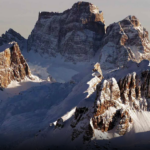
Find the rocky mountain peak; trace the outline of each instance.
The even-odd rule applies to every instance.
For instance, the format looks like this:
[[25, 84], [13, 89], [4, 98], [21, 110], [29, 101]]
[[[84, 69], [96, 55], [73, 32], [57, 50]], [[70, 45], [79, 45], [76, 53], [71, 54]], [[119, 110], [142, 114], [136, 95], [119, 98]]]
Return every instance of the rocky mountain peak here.
[[79, 2], [75, 3], [72, 7], [72, 10], [80, 14], [84, 14], [85, 15], [86, 13], [88, 18], [91, 17], [91, 21], [92, 20], [97, 22], [100, 21], [104, 23], [104, 20], [102, 11], [99, 11], [99, 8], [92, 4], [88, 2]]
[[0, 38], [0, 46], [4, 45], [2, 44], [7, 44], [14, 41], [18, 43], [19, 47], [23, 50], [25, 48], [26, 44], [26, 42], [27, 40], [22, 36], [18, 33], [12, 29], [10, 28], [9, 30], [4, 33], [6, 34], [2, 34], [2, 36]]
[[130, 16], [132, 15], [128, 16], [121, 21], [119, 22], [123, 25], [131, 25], [131, 24], [135, 27], [137, 27], [141, 25], [138, 19], [134, 16]]
[[[118, 134], [123, 135], [131, 129], [134, 122], [134, 119], [132, 119], [132, 111], [136, 112], [149, 111], [149, 96], [150, 98], [149, 91], [149, 86], [150, 88], [149, 81], [150, 75], [148, 67], [148, 61], [143, 61], [136, 67], [134, 67], [136, 71], [134, 72], [129, 73], [120, 77], [120, 79], [112, 78], [103, 80], [97, 87], [97, 93], [95, 105], [95, 111], [93, 119], [93, 126], [94, 128], [102, 131], [105, 132], [114, 128]], [[128, 69], [125, 70], [129, 70], [128, 71], [133, 67], [130, 62], [130, 65]], [[120, 72], [124, 70], [124, 69], [122, 69], [115, 72], [116, 74]], [[144, 71], [143, 66], [143, 65], [146, 65]]]
[[140, 62], [144, 59], [150, 60], [150, 54], [149, 56], [150, 48], [150, 42], [148, 36], [148, 31], [143, 27], [142, 26], [138, 19], [134, 16], [129, 16], [124, 19], [116, 23], [114, 23], [108, 26], [106, 32], [106, 34], [103, 39], [101, 43], [100, 52], [101, 50], [100, 59], [100, 63], [102, 68], [108, 69], [120, 67], [125, 66], [126, 63], [130, 60], [134, 61], [139, 63]]
[[21, 81], [23, 79], [27, 76], [28, 77], [32, 80], [31, 73], [30, 69], [26, 61], [21, 53], [20, 49], [17, 43], [16, 42], [12, 42], [12, 43], [7, 44], [0, 47], [0, 87], [3, 88], [7, 87], [13, 79], [14, 80]]
[[[10, 28], [7, 32], [6, 30], [6, 34], [10, 34], [14, 36], [15, 37], [16, 37], [20, 40], [26, 40], [26, 39], [14, 30]], [[3, 36], [3, 35], [2, 34], [2, 36]]]
[[55, 57], [58, 55], [62, 55], [65, 61], [77, 62], [82, 61], [88, 61], [94, 56], [100, 45], [100, 42], [102, 38], [105, 34], [105, 26], [104, 22], [103, 13], [99, 11], [97, 7], [89, 3], [85, 2], [78, 2], [73, 5], [72, 8], [67, 10], [62, 13], [47, 12], [43, 12], [39, 13], [39, 18], [28, 40], [28, 51], [32, 50], [37, 52], [41, 54], [47, 54], [51, 57]]

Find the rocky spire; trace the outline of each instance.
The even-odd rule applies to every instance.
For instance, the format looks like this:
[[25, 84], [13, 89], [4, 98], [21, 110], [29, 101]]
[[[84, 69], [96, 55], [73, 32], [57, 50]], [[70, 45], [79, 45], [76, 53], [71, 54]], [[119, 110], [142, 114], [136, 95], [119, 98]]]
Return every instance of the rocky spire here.
[[21, 53], [20, 49], [17, 43], [15, 42], [9, 44], [1, 46], [0, 49], [0, 82], [0, 87], [4, 88], [8, 86], [12, 80], [15, 80], [20, 81], [26, 77], [32, 78], [31, 76], [31, 72], [29, 67], [26, 61]]

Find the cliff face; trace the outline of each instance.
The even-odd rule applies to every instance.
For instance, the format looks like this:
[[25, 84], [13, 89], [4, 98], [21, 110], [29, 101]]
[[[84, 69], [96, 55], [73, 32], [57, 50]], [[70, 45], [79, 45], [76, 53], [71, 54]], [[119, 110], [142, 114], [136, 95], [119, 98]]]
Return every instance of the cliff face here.
[[[131, 72], [129, 73], [125, 73], [125, 69], [125, 68], [122, 69], [115, 72], [115, 74], [118, 74], [117, 79], [114, 78], [106, 79], [100, 83], [97, 87], [96, 94], [97, 92], [96, 99], [94, 106], [94, 116], [92, 119], [94, 129], [97, 129], [102, 131], [105, 132], [109, 130], [115, 129], [115, 132], [121, 135], [123, 135], [130, 130], [131, 127], [134, 122], [132, 118], [132, 111], [136, 112], [149, 111], [150, 109], [149, 96], [150, 84], [149, 80], [150, 76], [150, 72], [148, 64], [148, 61], [143, 61], [139, 64], [133, 63], [129, 65], [127, 69], [126, 67], [126, 71]], [[122, 77], [121, 74], [119, 76], [119, 72], [122, 72]], [[114, 74], [110, 75], [111, 76]]]
[[31, 78], [31, 72], [29, 67], [26, 61], [21, 53], [20, 49], [17, 43], [16, 42], [14, 43], [13, 41], [13, 43], [5, 45], [1, 47], [0, 48], [0, 81], [0, 87], [4, 88], [8, 86], [12, 80], [22, 81], [20, 80], [23, 79], [27, 76], [30, 78]]
[[123, 66], [130, 60], [134, 61], [139, 63], [140, 62], [145, 59], [150, 60], [150, 54], [149, 56], [150, 48], [150, 43], [148, 35], [148, 31], [144, 28], [142, 26], [138, 19], [134, 16], [129, 16], [127, 17], [121, 21], [112, 24], [107, 27], [106, 34], [103, 39], [101, 43], [100, 51], [100, 63], [102, 68], [105, 69], [109, 69]]
[[103, 13], [98, 11], [100, 10], [95, 6], [89, 3], [85, 2], [78, 2], [73, 5], [72, 8], [67, 10], [62, 13], [44, 12], [39, 13], [39, 18], [28, 40], [28, 51], [32, 50], [42, 54], [46, 53], [50, 56], [54, 57], [58, 55], [58, 54], [63, 55], [66, 61], [71, 61], [75, 62], [80, 61], [88, 61], [93, 57], [95, 53], [98, 49], [100, 44], [100, 40], [101, 40], [105, 33], [105, 28], [103, 14]]
[[8, 32], [7, 30], [5, 34], [2, 34], [1, 38], [0, 36], [0, 46], [5, 45], [3, 44], [7, 44], [14, 41], [17, 42], [21, 50], [24, 50], [22, 49], [26, 48], [26, 44], [27, 40], [18, 33], [12, 29], [9, 29]]
[[[132, 129], [135, 120], [136, 113], [146, 112], [150, 110], [150, 105], [149, 100], [150, 94], [150, 70], [148, 66], [149, 62], [145, 60], [138, 64], [138, 63], [131, 61], [127, 63], [127, 67], [109, 73], [104, 75], [103, 78], [102, 72], [98, 63], [94, 66], [94, 70], [95, 77], [88, 82], [89, 86], [88, 90], [89, 92], [88, 99], [95, 91], [96, 93], [95, 101], [92, 106], [88, 107], [85, 104], [85, 107], [77, 107], [71, 124], [72, 129], [73, 127], [72, 138], [73, 141], [81, 135], [83, 136], [83, 142], [88, 141], [93, 138], [100, 135], [104, 132], [108, 134], [111, 133], [120, 135], [124, 135]], [[98, 70], [99, 74], [95, 74]]]
[[115, 132], [121, 135], [124, 135], [131, 126], [132, 124], [132, 119], [130, 115], [128, 106], [123, 103], [121, 98], [120, 95], [120, 90], [123, 90], [119, 88], [117, 81], [113, 78], [112, 78], [108, 80], [104, 80], [104, 81], [97, 89], [97, 97], [95, 105], [95, 109], [94, 116], [92, 119], [94, 129], [97, 129], [102, 131], [103, 132], [108, 132], [106, 131], [111, 130], [115, 127], [116, 127], [116, 131]]

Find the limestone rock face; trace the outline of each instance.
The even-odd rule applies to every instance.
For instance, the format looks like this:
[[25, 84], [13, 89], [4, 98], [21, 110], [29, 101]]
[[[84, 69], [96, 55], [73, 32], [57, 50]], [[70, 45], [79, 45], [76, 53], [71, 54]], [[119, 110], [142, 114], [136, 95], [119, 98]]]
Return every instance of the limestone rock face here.
[[118, 67], [125, 66], [128, 61], [131, 60], [139, 63], [140, 62], [145, 59], [150, 61], [150, 54], [149, 56], [150, 48], [150, 43], [148, 33], [148, 31], [144, 28], [142, 26], [138, 19], [134, 16], [129, 16], [124, 19], [116, 23], [112, 24], [107, 27], [106, 34], [101, 42], [101, 46], [99, 50], [101, 51], [100, 56], [100, 62], [102, 69], [110, 69]]
[[[148, 70], [129, 73], [124, 77], [123, 78], [118, 80], [118, 81], [114, 78], [109, 79], [102, 82], [97, 86], [97, 93], [95, 105], [94, 117], [92, 118], [93, 126], [94, 128], [102, 131], [105, 132], [114, 128], [116, 129], [116, 133], [121, 134], [119, 135], [124, 135], [132, 126], [133, 121], [131, 115], [131, 111], [137, 112], [145, 111], [149, 111], [150, 109], [149, 96], [150, 98], [149, 92], [150, 82], [150, 71], [148, 68]], [[140, 67], [140, 63], [139, 66], [139, 70], [141, 70]]]
[[14, 41], [17, 42], [21, 50], [23, 50], [25, 48], [27, 41], [27, 40], [18, 33], [12, 29], [9, 29], [8, 32], [7, 30], [5, 34], [2, 34], [1, 38], [0, 36], [0, 46], [4, 45], [2, 44], [7, 44]]
[[[74, 117], [70, 125], [73, 129], [72, 136], [72, 140], [76, 139], [79, 135], [83, 134], [83, 141], [86, 142], [84, 141], [88, 141], [92, 138], [93, 134], [93, 130], [92, 127], [90, 123], [92, 121], [90, 121], [93, 116], [93, 109], [94, 108], [90, 109], [86, 107], [77, 107], [75, 113]], [[92, 76], [95, 76], [87, 83], [89, 86], [87, 90], [88, 94], [87, 98], [89, 98], [96, 90], [97, 85], [102, 81], [103, 77], [102, 71], [99, 63], [96, 63], [94, 66], [94, 67], [93, 71]]]
[[149, 84], [150, 76], [150, 72], [149, 70], [145, 70], [147, 71], [144, 71], [140, 74], [136, 74], [135, 72], [131, 74], [129, 74], [125, 77], [119, 81], [119, 85], [121, 90], [121, 97], [123, 101], [124, 104], [129, 105], [132, 109], [140, 111], [141, 110], [145, 111], [149, 110], [149, 96], [150, 98], [149, 92], [150, 82]]
[[47, 54], [51, 57], [55, 57], [59, 54], [63, 56], [64, 56], [65, 60], [68, 61], [74, 62], [83, 61], [88, 61], [93, 57], [95, 53], [98, 49], [100, 44], [100, 40], [101, 40], [105, 33], [105, 31], [103, 13], [99, 11], [99, 9], [95, 6], [90, 3], [84, 2], [78, 2], [73, 5], [72, 8], [67, 10], [62, 13], [44, 12], [39, 13], [39, 18], [28, 40], [28, 51], [32, 50], [37, 52], [41, 54]]
[[[150, 105], [149, 100], [150, 96], [149, 92], [150, 88], [150, 70], [148, 65], [148, 61], [145, 60], [138, 64], [138, 63], [131, 61], [127, 63], [127, 68], [122, 68], [116, 71], [108, 73], [103, 75], [102, 71], [100, 68], [100, 64], [98, 63], [95, 64], [93, 69], [95, 77], [91, 79], [88, 83], [90, 85], [87, 91], [89, 91], [88, 100], [93, 99], [92, 95], [95, 91], [96, 96], [94, 101], [93, 106], [85, 107], [80, 107], [76, 108], [75, 114], [70, 125], [73, 129], [72, 136], [72, 141], [82, 135], [83, 137], [83, 142], [88, 141], [96, 135], [100, 134], [103, 132], [109, 133], [109, 131], [120, 135], [123, 135], [130, 131], [132, 127], [135, 120], [134, 116], [136, 112], [139, 113], [150, 110]], [[116, 77], [111, 77], [116, 75]]]
[[116, 132], [117, 133], [121, 135], [125, 134], [132, 124], [132, 120], [127, 106], [124, 107], [122, 101], [120, 97], [120, 90], [117, 81], [113, 78], [112, 78], [108, 80], [104, 80], [102, 84], [97, 88], [97, 97], [95, 105], [95, 109], [94, 116], [92, 119], [94, 129], [97, 129], [102, 131], [103, 132], [107, 132], [108, 130], [112, 130], [117, 125]]
[[13, 42], [13, 43], [5, 45], [1, 47], [0, 48], [0, 87], [4, 88], [8, 86], [12, 80], [22, 81], [20, 80], [23, 79], [27, 76], [30, 78], [31, 78], [31, 72], [29, 67], [26, 61], [21, 53], [20, 49], [18, 45], [18, 44]]

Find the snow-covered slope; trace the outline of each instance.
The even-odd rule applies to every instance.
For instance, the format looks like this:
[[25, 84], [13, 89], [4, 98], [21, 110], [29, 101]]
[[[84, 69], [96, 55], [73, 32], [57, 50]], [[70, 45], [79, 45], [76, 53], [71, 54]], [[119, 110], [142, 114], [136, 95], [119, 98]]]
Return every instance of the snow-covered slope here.
[[[63, 115], [65, 115], [64, 118], [68, 119], [72, 116], [67, 113], [75, 107], [76, 107], [79, 102], [87, 95], [82, 92], [89, 86], [85, 84], [90, 77], [85, 77], [87, 73], [86, 69], [82, 74], [79, 75], [74, 77], [74, 82], [70, 82], [62, 84], [63, 83], [54, 83], [52, 84], [48, 83], [44, 85], [42, 84], [41, 86], [33, 87], [24, 92], [19, 92], [21, 93], [17, 96], [13, 97], [6, 100], [1, 103], [0, 110], [3, 111], [3, 115], [1, 115], [1, 131], [0, 135], [1, 135], [0, 139], [3, 139], [3, 137], [6, 137], [7, 141], [3, 141], [3, 144], [1, 144], [1, 148], [7, 144], [8, 145], [9, 145], [15, 149], [19, 146], [25, 142], [29, 140], [29, 141], [38, 136], [37, 134], [39, 133], [47, 127], [49, 128], [49, 123], [53, 122], [59, 118]], [[30, 146], [28, 143], [25, 147]], [[67, 118], [67, 114], [70, 115]], [[16, 142], [18, 143], [16, 146]], [[83, 76], [84, 78], [82, 81]], [[13, 137], [15, 136], [16, 138]]]
[[56, 80], [57, 82], [64, 83], [69, 81], [72, 80], [72, 77], [77, 74], [81, 72], [85, 69], [86, 70], [87, 68], [91, 68], [93, 65], [94, 60], [91, 60], [91, 62], [78, 62], [75, 64], [74, 64], [71, 62], [65, 62], [63, 57], [61, 55], [57, 55], [57, 57], [48, 58], [50, 57], [46, 54], [45, 53], [42, 57], [39, 53], [32, 52], [34, 51], [27, 52], [23, 51], [23, 55], [26, 59], [26, 60], [30, 67], [32, 74], [33, 74], [44, 80], [48, 80], [46, 79], [50, 76]]

